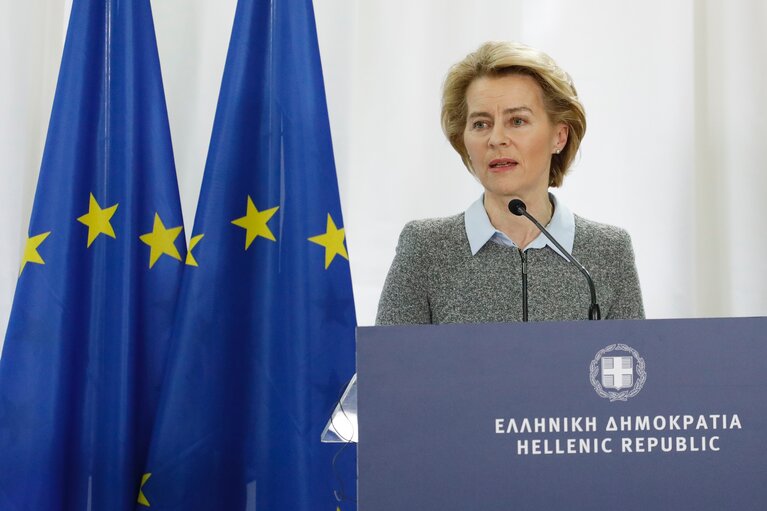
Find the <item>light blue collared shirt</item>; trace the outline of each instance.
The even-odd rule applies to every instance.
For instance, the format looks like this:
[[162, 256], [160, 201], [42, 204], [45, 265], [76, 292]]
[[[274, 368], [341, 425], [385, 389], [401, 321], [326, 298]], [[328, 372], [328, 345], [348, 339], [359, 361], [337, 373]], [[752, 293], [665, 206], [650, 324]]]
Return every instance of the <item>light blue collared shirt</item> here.
[[[504, 233], [498, 230], [491, 224], [483, 203], [483, 195], [478, 200], [471, 204], [465, 213], [465, 227], [472, 254], [475, 255], [489, 240], [505, 246], [517, 248], [516, 244]], [[572, 252], [575, 234], [575, 221], [573, 213], [552, 194], [548, 195], [554, 207], [553, 215], [546, 228], [550, 233], [568, 252]], [[568, 259], [541, 233], [523, 250], [538, 249], [548, 246], [564, 258]]]

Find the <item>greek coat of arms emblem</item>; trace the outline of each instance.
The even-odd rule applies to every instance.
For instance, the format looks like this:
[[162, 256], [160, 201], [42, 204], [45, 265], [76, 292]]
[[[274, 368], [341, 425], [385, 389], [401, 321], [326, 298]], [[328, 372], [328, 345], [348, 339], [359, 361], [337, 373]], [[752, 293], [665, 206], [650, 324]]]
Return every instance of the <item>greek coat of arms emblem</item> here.
[[647, 377], [645, 361], [636, 350], [629, 346], [616, 343], [608, 346], [599, 351], [591, 362], [589, 371], [591, 384], [598, 395], [611, 401], [625, 401], [637, 395], [644, 385]]

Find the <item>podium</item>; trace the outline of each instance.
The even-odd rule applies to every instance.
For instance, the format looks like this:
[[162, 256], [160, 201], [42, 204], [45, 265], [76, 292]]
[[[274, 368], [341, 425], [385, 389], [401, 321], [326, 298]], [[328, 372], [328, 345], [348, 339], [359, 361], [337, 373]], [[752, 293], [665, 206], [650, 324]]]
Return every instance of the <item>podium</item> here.
[[767, 510], [767, 318], [725, 319], [612, 321], [358, 328], [357, 344], [359, 441], [358, 448], [358, 507], [359, 511], [422, 510], [691, 510]]

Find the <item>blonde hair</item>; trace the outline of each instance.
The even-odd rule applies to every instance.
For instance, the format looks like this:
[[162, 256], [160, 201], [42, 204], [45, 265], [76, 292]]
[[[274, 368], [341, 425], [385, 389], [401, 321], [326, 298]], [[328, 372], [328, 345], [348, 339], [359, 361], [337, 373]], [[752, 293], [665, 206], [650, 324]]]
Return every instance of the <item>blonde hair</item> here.
[[471, 83], [478, 78], [518, 74], [530, 76], [540, 85], [543, 93], [543, 102], [550, 121], [555, 124], [564, 123], [568, 128], [568, 136], [566, 144], [559, 154], [553, 154], [549, 174], [549, 186], [559, 187], [576, 154], [586, 130], [585, 112], [570, 76], [555, 63], [547, 54], [523, 44], [510, 42], [488, 42], [450, 68], [443, 87], [441, 121], [443, 131], [453, 147], [460, 155], [465, 166], [473, 173], [467, 150], [463, 138], [467, 116], [466, 92]]

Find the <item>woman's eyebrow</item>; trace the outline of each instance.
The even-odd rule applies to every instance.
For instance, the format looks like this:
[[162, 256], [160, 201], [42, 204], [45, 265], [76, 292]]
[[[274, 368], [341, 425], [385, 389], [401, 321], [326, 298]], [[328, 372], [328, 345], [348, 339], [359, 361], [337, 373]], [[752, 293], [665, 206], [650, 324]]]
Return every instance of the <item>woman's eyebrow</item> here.
[[[509, 108], [503, 111], [504, 114], [513, 114], [523, 112], [533, 114], [533, 110], [529, 107], [525, 106], [521, 106], [517, 107]], [[488, 112], [481, 111], [476, 112], [469, 113], [468, 119], [471, 119], [479, 117], [492, 117]]]

